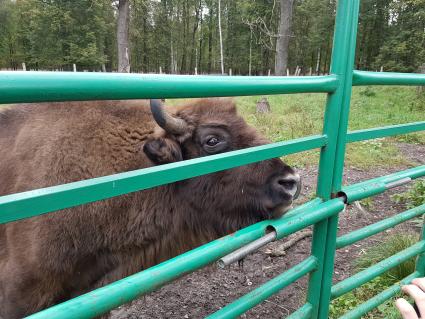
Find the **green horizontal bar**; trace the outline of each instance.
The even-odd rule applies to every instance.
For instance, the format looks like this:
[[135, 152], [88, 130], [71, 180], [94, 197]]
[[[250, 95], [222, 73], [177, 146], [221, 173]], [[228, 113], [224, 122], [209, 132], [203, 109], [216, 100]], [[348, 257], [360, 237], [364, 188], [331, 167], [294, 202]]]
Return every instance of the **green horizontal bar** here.
[[332, 92], [336, 90], [338, 82], [336, 75], [299, 77], [275, 77], [261, 76], [257, 77], [233, 76], [229, 77], [217, 76], [154, 75], [136, 74], [72, 72], [5, 72], [0, 72], [0, 103], [26, 103], [46, 101], [138, 99], [157, 98], [185, 98], [231, 96], [256, 95], [314, 92]]
[[315, 207], [324, 202], [323, 201], [321, 198], [316, 198], [312, 200], [294, 208], [295, 209], [292, 209], [285, 214], [285, 217], [293, 216], [303, 211], [312, 207]]
[[346, 195], [347, 199], [347, 203], [351, 203], [355, 201], [359, 200], [379, 194], [387, 190], [387, 184], [406, 178], [416, 179], [425, 176], [425, 165], [424, 165], [398, 172], [388, 175], [372, 179], [362, 182], [347, 186], [342, 187], [342, 192]]
[[345, 205], [341, 198], [336, 198], [331, 200], [324, 202], [314, 206], [307, 206], [307, 208], [298, 214], [289, 214], [289, 216], [285, 215], [281, 218], [270, 222], [270, 226], [273, 227], [276, 232], [276, 239], [280, 239], [309, 226], [314, 224], [331, 216], [342, 211], [344, 209]]
[[332, 299], [337, 298], [346, 293], [356, 288], [378, 276], [392, 268], [417, 255], [425, 251], [425, 241], [422, 240], [408, 248], [403, 250], [392, 256], [350, 277], [332, 286], [331, 293]]
[[362, 71], [354, 70], [353, 73], [353, 86], [372, 85], [425, 85], [425, 74], [406, 73], [384, 72], [376, 72]]
[[362, 130], [352, 131], [347, 134], [347, 142], [349, 143], [367, 140], [372, 139], [385, 137], [397, 135], [410, 133], [425, 130], [425, 121], [421, 121], [423, 122], [418, 122], [406, 124], [397, 125], [389, 126], [378, 128], [366, 129]]
[[349, 233], [337, 238], [336, 245], [337, 249], [350, 245], [356, 242], [376, 234], [385, 230], [393, 227], [401, 223], [421, 215], [425, 213], [425, 204], [414, 208], [404, 212], [388, 218]]
[[266, 220], [243, 229], [232, 234], [211, 242], [150, 268], [78, 297], [52, 307], [27, 317], [33, 319], [48, 319], [53, 318], [57, 319], [92, 318], [105, 313], [125, 303], [132, 301], [141, 295], [155, 290], [159, 288], [163, 285], [183, 275], [199, 269], [220, 258], [234, 250], [259, 238], [265, 234], [265, 230], [268, 224]]
[[377, 295], [371, 298], [367, 301], [358, 306], [339, 318], [340, 319], [354, 319], [361, 318], [363, 315], [377, 307], [389, 299], [397, 295], [401, 290], [401, 286], [408, 284], [414, 279], [420, 277], [420, 272], [414, 272], [396, 284], [383, 291]]
[[313, 307], [310, 303], [306, 303], [300, 308], [289, 316], [288, 315], [287, 319], [306, 319], [311, 318]]
[[157, 186], [206, 174], [224, 170], [248, 164], [320, 147], [325, 145], [327, 140], [325, 136], [316, 135], [295, 140], [274, 143], [215, 155], [138, 170], [102, 177], [66, 184], [13, 194], [0, 197], [0, 224], [29, 217], [100, 200]]
[[316, 257], [310, 256], [302, 262], [274, 278], [257, 288], [241, 297], [237, 300], [229, 304], [207, 317], [208, 319], [235, 318], [252, 308], [300, 278], [318, 267], [318, 263]]

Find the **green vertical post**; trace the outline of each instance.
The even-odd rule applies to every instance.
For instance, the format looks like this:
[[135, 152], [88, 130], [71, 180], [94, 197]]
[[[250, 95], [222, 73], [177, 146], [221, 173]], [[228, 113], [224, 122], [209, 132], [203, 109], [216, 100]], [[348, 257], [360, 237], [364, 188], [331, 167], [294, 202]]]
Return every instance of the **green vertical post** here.
[[[341, 187], [343, 165], [344, 161], [346, 137], [352, 85], [352, 79], [356, 40], [359, 5], [359, 0], [339, 0], [337, 4], [337, 10], [333, 43], [332, 60], [330, 72], [337, 75], [339, 81], [337, 90], [328, 96], [324, 120], [323, 132], [328, 138], [328, 143], [321, 151], [317, 191], [317, 195], [324, 200], [330, 199]], [[313, 318], [327, 319], [329, 311], [330, 293], [332, 281], [337, 231], [338, 215], [336, 215], [316, 225], [312, 246], [312, 253], [319, 260], [321, 267], [311, 275], [307, 299], [313, 306]]]
[[[419, 272], [420, 276], [421, 277], [425, 276], [425, 253], [421, 253], [417, 258], [415, 267], [417, 272]], [[425, 214], [422, 218], [423, 220], [421, 236], [421, 240], [424, 240], [425, 238]]]

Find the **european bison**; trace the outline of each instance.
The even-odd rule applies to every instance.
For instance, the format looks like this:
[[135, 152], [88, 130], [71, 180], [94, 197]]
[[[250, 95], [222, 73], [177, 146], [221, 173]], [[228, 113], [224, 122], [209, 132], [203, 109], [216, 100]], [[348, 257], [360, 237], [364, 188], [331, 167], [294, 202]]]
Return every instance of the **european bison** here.
[[[0, 225], [0, 314], [5, 318], [18, 318], [35, 312], [156, 264], [201, 244], [263, 219], [279, 216], [288, 209], [299, 192], [299, 176], [278, 158], [261, 162], [73, 208], [21, 221]], [[9, 194], [203, 156], [264, 144], [269, 142], [262, 137], [239, 116], [232, 101], [227, 99], [201, 99], [166, 112], [158, 100], [151, 100], [151, 113], [148, 101], [102, 101], [22, 104], [0, 108], [0, 195]]]

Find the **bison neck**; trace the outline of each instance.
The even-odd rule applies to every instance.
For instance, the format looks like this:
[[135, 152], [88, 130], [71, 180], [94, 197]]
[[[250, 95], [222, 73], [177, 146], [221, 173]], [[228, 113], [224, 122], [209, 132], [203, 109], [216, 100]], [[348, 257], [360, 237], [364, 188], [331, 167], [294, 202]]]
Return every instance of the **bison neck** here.
[[175, 185], [168, 185], [132, 194], [132, 205], [127, 209], [126, 213], [119, 218], [111, 213], [110, 218], [110, 223], [104, 233], [105, 237], [102, 247], [98, 246], [98, 251], [94, 254], [99, 254], [100, 264], [105, 265], [105, 259], [109, 260], [106, 264], [113, 265], [112, 269], [96, 283], [99, 286], [124, 277], [152, 266], [203, 244], [224, 235], [199, 218], [200, 213], [194, 206], [175, 199], [176, 192]]

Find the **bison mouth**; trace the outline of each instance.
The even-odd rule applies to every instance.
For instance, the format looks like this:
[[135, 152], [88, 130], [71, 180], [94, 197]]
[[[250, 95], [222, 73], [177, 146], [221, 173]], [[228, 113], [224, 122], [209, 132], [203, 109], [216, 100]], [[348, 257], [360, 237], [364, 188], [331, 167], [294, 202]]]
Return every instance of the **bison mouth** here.
[[289, 199], [282, 201], [276, 201], [270, 198], [267, 198], [267, 199], [263, 201], [263, 210], [268, 213], [267, 214], [267, 218], [265, 219], [273, 219], [282, 217], [288, 211], [293, 208], [293, 199]]
[[291, 209], [293, 208], [293, 203], [292, 201], [286, 204], [281, 204], [277, 206], [271, 210], [271, 218], [279, 218], [281, 217], [287, 212]]
[[256, 201], [251, 203], [253, 205], [245, 206], [244, 208], [234, 209], [226, 209], [221, 216], [226, 216], [226, 218], [220, 220], [218, 224], [220, 229], [219, 234], [224, 235], [238, 230], [261, 221], [280, 218], [293, 207], [293, 200], [272, 205], [269, 200], [264, 202], [260, 202]]
[[267, 201], [266, 200], [266, 204], [260, 205], [261, 207], [256, 206], [256, 209], [252, 210], [252, 215], [250, 215], [254, 217], [254, 222], [259, 222], [265, 220], [272, 219], [276, 219], [281, 217], [287, 212], [291, 209], [293, 208], [293, 201], [289, 201], [285, 203], [281, 203], [277, 204], [274, 205]]

